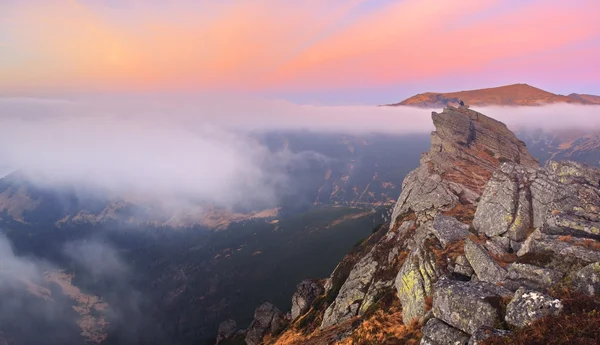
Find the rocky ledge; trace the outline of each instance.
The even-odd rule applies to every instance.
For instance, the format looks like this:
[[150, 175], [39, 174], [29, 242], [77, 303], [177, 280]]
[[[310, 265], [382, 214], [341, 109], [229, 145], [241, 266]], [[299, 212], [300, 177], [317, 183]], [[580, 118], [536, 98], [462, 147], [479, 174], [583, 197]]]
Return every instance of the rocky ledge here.
[[[254, 320], [261, 330], [247, 333], [247, 344], [260, 344], [253, 335], [282, 334], [270, 337], [268, 342], [278, 344], [358, 344], [377, 343], [400, 344], [408, 337], [413, 340], [420, 338], [421, 344], [478, 344], [522, 334], [520, 330], [550, 318], [558, 318], [572, 308], [573, 295], [597, 298], [600, 290], [600, 170], [574, 162], [551, 162], [541, 168], [520, 140], [501, 123], [465, 107], [446, 107], [442, 113], [431, 114], [436, 130], [432, 135], [430, 152], [423, 154], [420, 166], [405, 178], [402, 192], [394, 209], [392, 223], [378, 231], [345, 258], [323, 285], [313, 282], [303, 282], [294, 296], [293, 316], [283, 331], [273, 326], [273, 320], [284, 320], [278, 313], [266, 322]], [[569, 340], [592, 344], [600, 340], [600, 332], [581, 330]], [[222, 327], [234, 335], [230, 322]], [[546, 336], [552, 342], [552, 328]]]

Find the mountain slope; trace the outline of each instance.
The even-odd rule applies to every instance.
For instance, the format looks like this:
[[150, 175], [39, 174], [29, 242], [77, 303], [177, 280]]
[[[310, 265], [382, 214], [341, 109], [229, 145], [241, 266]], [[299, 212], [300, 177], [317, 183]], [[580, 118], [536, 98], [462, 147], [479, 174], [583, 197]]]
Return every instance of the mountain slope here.
[[400, 106], [398, 105], [421, 107], [443, 107], [447, 105], [452, 105], [457, 106], [461, 100], [466, 104], [473, 106], [506, 105], [509, 106], [529, 106], [558, 103], [583, 104], [589, 105], [594, 104], [600, 104], [600, 96], [572, 94], [568, 96], [554, 94], [526, 84], [514, 84], [510, 85], [490, 88], [445, 93], [429, 92], [416, 95], [395, 104], [390, 104], [390, 106]]
[[600, 321], [596, 310], [600, 305], [600, 170], [580, 163], [551, 161], [541, 168], [520, 141], [501, 123], [467, 108], [445, 107], [443, 113], [432, 113], [436, 131], [431, 134], [431, 150], [423, 156], [420, 166], [404, 179], [402, 192], [394, 209], [392, 224], [381, 228], [348, 254], [325, 281], [302, 282], [292, 299], [294, 315], [286, 316], [268, 302], [258, 308], [248, 331], [236, 331], [230, 322], [220, 326], [219, 344], [245, 343], [249, 345], [268, 344], [431, 344], [596, 344], [600, 342], [600, 331], [593, 325]]

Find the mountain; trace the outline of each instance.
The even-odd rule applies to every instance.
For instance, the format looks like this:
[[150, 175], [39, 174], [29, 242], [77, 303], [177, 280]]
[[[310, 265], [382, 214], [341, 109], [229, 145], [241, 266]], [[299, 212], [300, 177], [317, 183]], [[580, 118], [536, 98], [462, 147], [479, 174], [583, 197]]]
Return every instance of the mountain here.
[[570, 161], [550, 161], [542, 168], [520, 140], [500, 122], [468, 108], [447, 106], [441, 113], [432, 112], [435, 130], [431, 135], [431, 148], [423, 156], [419, 166], [404, 179], [401, 194], [394, 208], [390, 224], [383, 226], [347, 254], [327, 278], [301, 281], [293, 295], [291, 313], [286, 314], [267, 301], [258, 307], [247, 330], [237, 330], [235, 320], [224, 321], [219, 328], [217, 344], [315, 344], [431, 344], [598, 344], [600, 339], [598, 330], [600, 299], [600, 169]]
[[530, 106], [559, 103], [580, 104], [590, 105], [595, 104], [600, 104], [600, 96], [572, 94], [567, 96], [555, 94], [526, 84], [515, 84], [504, 86], [473, 90], [446, 93], [430, 92], [419, 94], [389, 106], [410, 106], [432, 108], [439, 108], [449, 105], [458, 106], [460, 101], [471, 106], [488, 106], [493, 105], [516, 106]]

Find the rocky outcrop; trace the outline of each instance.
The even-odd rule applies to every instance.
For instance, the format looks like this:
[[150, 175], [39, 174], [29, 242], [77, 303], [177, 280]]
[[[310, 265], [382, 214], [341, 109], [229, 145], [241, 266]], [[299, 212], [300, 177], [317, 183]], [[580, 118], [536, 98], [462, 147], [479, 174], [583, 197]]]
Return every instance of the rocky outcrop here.
[[320, 282], [311, 280], [305, 280], [297, 285], [297, 290], [292, 297], [291, 320], [293, 321], [308, 311], [313, 301], [324, 292], [324, 288]]
[[519, 288], [511, 301], [506, 308], [506, 314], [505, 321], [511, 325], [518, 327], [523, 327], [528, 325], [532, 322], [543, 317], [551, 315], [559, 315], [563, 308], [561, 301], [539, 292], [523, 288]]
[[[422, 344], [477, 344], [491, 337], [503, 337], [512, 335], [507, 329], [526, 327], [536, 320], [550, 315], [560, 315], [564, 303], [548, 294], [558, 291], [553, 287], [572, 287], [588, 295], [597, 295], [600, 290], [600, 170], [572, 162], [550, 162], [542, 169], [524, 146], [503, 124], [464, 107], [446, 107], [442, 113], [432, 115], [436, 131], [431, 134], [431, 149], [421, 158], [421, 165], [404, 179], [402, 192], [394, 209], [390, 226], [369, 250], [352, 260], [342, 262], [325, 285], [326, 294], [334, 298], [322, 308], [322, 320], [315, 316], [322, 335], [351, 323], [352, 332], [363, 318], [382, 314], [366, 313], [374, 307], [380, 307], [383, 299], [395, 298], [396, 322], [403, 322], [407, 330], [414, 325], [422, 325]], [[295, 302], [297, 311], [306, 308]], [[346, 275], [336, 274], [343, 269]], [[383, 324], [378, 321], [367, 325]]]
[[406, 238], [410, 236], [409, 230], [413, 228], [414, 221], [406, 221], [395, 231], [389, 232], [375, 244], [371, 250], [354, 265], [349, 275], [342, 285], [333, 303], [326, 309], [321, 325], [322, 329], [338, 324], [358, 315], [365, 313], [374, 302], [378, 294], [386, 288], [392, 286], [398, 265], [398, 256], [406, 244]]
[[422, 217], [432, 218], [437, 212], [451, 210], [459, 204], [473, 205], [482, 193], [485, 186], [492, 174], [501, 163], [509, 161], [533, 168], [539, 166], [538, 162], [531, 156], [522, 142], [502, 123], [465, 107], [456, 108], [449, 106], [440, 113], [433, 112], [432, 117], [436, 130], [431, 135], [431, 146], [428, 153], [423, 154], [420, 166], [408, 175], [403, 182], [401, 194], [392, 214], [392, 229], [395, 225], [395, 221], [398, 216], [409, 211], [414, 211]]
[[254, 319], [247, 332], [245, 339], [247, 345], [257, 345], [261, 344], [263, 338], [267, 333], [274, 334], [278, 333], [282, 329], [284, 317], [283, 313], [272, 304], [268, 302], [265, 302], [255, 310]]

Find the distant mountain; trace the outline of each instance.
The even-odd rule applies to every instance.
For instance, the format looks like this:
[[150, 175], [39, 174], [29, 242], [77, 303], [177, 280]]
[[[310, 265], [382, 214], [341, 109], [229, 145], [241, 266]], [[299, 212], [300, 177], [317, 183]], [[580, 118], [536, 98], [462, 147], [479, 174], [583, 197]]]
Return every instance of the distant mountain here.
[[514, 84], [510, 85], [490, 88], [445, 93], [429, 92], [415, 95], [398, 103], [390, 104], [388, 106], [397, 106], [402, 105], [420, 107], [443, 107], [447, 105], [457, 106], [461, 100], [467, 105], [478, 106], [500, 105], [515, 106], [533, 106], [547, 104], [563, 103], [593, 105], [594, 104], [600, 104], [600, 96], [580, 94], [573, 93], [567, 96], [555, 94], [526, 84]]

